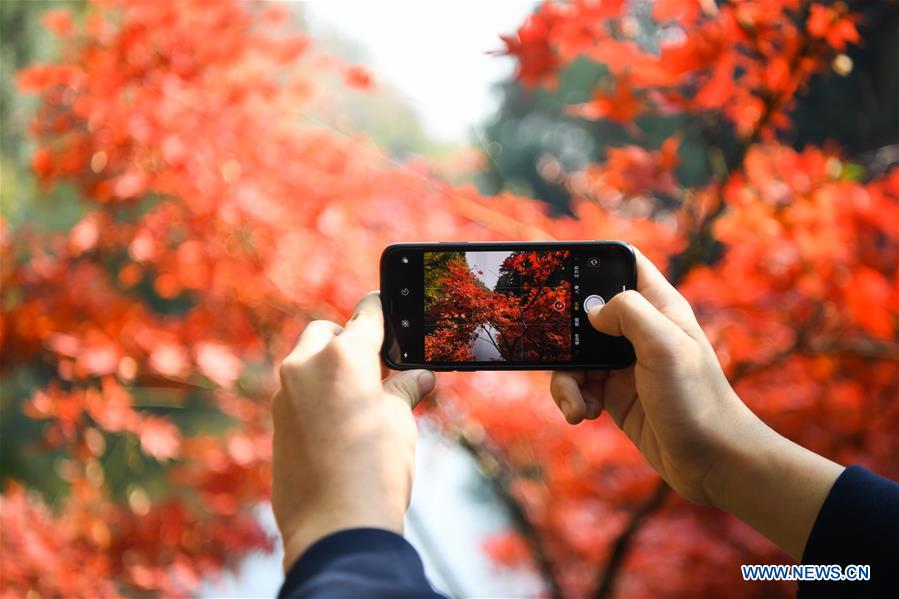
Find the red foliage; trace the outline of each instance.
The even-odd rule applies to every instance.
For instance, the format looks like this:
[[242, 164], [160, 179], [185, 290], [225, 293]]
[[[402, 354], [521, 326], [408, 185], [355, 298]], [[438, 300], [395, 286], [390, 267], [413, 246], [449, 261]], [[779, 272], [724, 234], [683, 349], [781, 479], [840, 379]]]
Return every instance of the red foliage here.
[[555, 74], [559, 67], [559, 63], [553, 50], [548, 41], [548, 33], [554, 25], [556, 20], [556, 12], [552, 4], [544, 4], [534, 15], [530, 16], [513, 36], [500, 36], [506, 47], [501, 53], [515, 57], [518, 62], [518, 69], [516, 75], [525, 85], [531, 87], [541, 84], [556, 85]]
[[[588, 118], [606, 118], [626, 122], [645, 112], [668, 111], [673, 107], [692, 112], [718, 111], [745, 136], [766, 136], [788, 124], [787, 113], [797, 92], [802, 90], [810, 77], [827, 65], [835, 50], [842, 51], [848, 43], [859, 42], [854, 16], [823, 3], [788, 0], [747, 0], [722, 4], [700, 1], [656, 2], [651, 15], [660, 25], [679, 18], [679, 33], [670, 41], [663, 42], [658, 54], [642, 49], [635, 39], [640, 28], [621, 14], [620, 2], [547, 3], [519, 31], [517, 38], [502, 37], [508, 52], [519, 59], [519, 75], [527, 85], [554, 78], [556, 71], [581, 54], [605, 64], [617, 82], [616, 93], [610, 96], [600, 87], [593, 101], [579, 108], [579, 114]], [[638, 100], [640, 88], [653, 91], [654, 100], [648, 103]], [[529, 52], [520, 50], [524, 39], [528, 48], [539, 49]], [[542, 26], [531, 26], [536, 18]]]
[[474, 349], [475, 339], [481, 328], [486, 326], [490, 320], [494, 309], [493, 292], [487, 289], [476, 277], [464, 260], [453, 260], [446, 264], [436, 283], [440, 296], [426, 306], [425, 318], [427, 327], [425, 337], [425, 358], [430, 361], [465, 361], [474, 359]]
[[[2, 231], [0, 363], [4, 380], [36, 381], [21, 409], [41, 434], [21, 450], [26, 458], [51, 454], [68, 493], [48, 499], [6, 479], [2, 499], [3, 588], [11, 595], [183, 594], [251, 549], [268, 546], [250, 511], [268, 496], [270, 445], [268, 400], [275, 383], [271, 365], [286, 353], [305, 321], [345, 317], [356, 299], [376, 284], [378, 256], [387, 243], [412, 240], [627, 239], [661, 265], [708, 233], [722, 243], [720, 260], [693, 268], [682, 285], [742, 397], [767, 421], [797, 441], [842, 462], [860, 462], [899, 479], [897, 330], [899, 299], [899, 172], [866, 183], [851, 179], [842, 156], [810, 147], [799, 153], [775, 141], [798, 94], [853, 38], [855, 16], [827, 3], [748, 0], [720, 5], [710, 2], [657, 3], [654, 19], [677, 19], [682, 32], [653, 54], [630, 39], [626, 2], [547, 3], [513, 36], [503, 38], [525, 84], [546, 83], [580, 53], [608, 63], [613, 82], [601, 87], [639, 99], [592, 115], [632, 120], [643, 113], [681, 111], [732, 123], [746, 147], [745, 160], [706, 188], [686, 189], [675, 178], [676, 140], [655, 151], [632, 146], [610, 151], [607, 162], [572, 178], [573, 217], [549, 217], [543, 204], [507, 194], [485, 199], [469, 188], [450, 188], [418, 167], [396, 166], [363, 141], [301, 123], [321, 70], [335, 68], [305, 38], [285, 32], [283, 14], [236, 2], [102, 3], [68, 33], [67, 18], [56, 13], [47, 23], [65, 37], [59, 61], [29, 67], [17, 76], [21, 91], [38, 94], [33, 172], [46, 187], [68, 181], [81, 195], [83, 216], [69, 231], [47, 233], [26, 226]], [[490, 454], [484, 470], [516, 503], [534, 535], [504, 538], [491, 545], [504, 562], [521, 563], [538, 543], [565, 594], [582, 595], [593, 590], [627, 521], [657, 485], [658, 478], [607, 419], [571, 428], [549, 400], [545, 373], [478, 373], [442, 376], [439, 406], [430, 416]], [[791, 588], [738, 583], [738, 564], [784, 560], [771, 544], [724, 515], [671, 498], [644, 522], [614, 586], [623, 595], [789, 595]], [[150, 464], [161, 473], [162, 483], [145, 489], [140, 471], [121, 489], [105, 475], [110, 456]], [[199, 409], [230, 420], [224, 431], [186, 426], [178, 415]], [[647, 199], [660, 192], [679, 199], [676, 210], [655, 216]], [[162, 395], [170, 408], [160, 413], [148, 405]]]
[[349, 87], [360, 89], [366, 89], [372, 86], [372, 81], [370, 73], [364, 68], [357, 66], [350, 66], [345, 72], [345, 81]]
[[608, 119], [623, 124], [629, 124], [644, 111], [645, 104], [641, 99], [635, 96], [633, 87], [627, 74], [617, 79], [614, 93], [608, 93], [598, 90], [594, 92], [594, 97], [588, 103], [570, 107], [570, 113], [590, 119]]

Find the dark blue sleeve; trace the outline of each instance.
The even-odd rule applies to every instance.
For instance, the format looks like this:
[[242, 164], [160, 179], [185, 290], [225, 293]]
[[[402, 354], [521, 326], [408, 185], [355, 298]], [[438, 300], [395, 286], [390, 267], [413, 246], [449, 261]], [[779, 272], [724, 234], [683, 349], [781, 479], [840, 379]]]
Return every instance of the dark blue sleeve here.
[[444, 597], [434, 591], [425, 577], [423, 565], [416, 551], [401, 535], [381, 529], [360, 528], [336, 532], [321, 539], [308, 548], [290, 569], [278, 595], [279, 599], [319, 598], [330, 597], [417, 597], [440, 598]]
[[877, 475], [859, 466], [853, 466], [846, 469], [836, 481], [821, 509], [808, 539], [802, 560], [802, 564], [809, 564], [870, 565], [870, 581], [800, 581], [798, 596], [802, 599], [825, 597], [899, 597], [899, 484]]

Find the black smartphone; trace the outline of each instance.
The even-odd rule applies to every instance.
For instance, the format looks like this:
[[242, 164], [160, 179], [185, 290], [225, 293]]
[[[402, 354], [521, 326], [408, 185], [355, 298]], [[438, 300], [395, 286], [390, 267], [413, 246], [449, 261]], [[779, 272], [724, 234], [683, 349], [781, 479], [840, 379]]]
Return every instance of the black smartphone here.
[[632, 246], [618, 241], [572, 241], [568, 242], [500, 243], [407, 243], [391, 245], [383, 251], [380, 266], [380, 284], [385, 330], [382, 358], [392, 369], [426, 368], [432, 370], [516, 370], [611, 369], [627, 367], [635, 360], [633, 348], [625, 338], [605, 335], [595, 330], [588, 321], [587, 310], [595, 304], [603, 304], [623, 290], [636, 288], [636, 261]]

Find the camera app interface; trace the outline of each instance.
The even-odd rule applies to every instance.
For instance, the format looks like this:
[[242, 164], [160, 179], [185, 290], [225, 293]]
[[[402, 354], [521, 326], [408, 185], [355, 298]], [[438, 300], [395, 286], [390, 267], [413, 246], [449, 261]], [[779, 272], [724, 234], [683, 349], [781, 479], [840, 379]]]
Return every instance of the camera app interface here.
[[572, 327], [572, 252], [565, 250], [518, 251], [424, 252], [424, 357], [426, 362], [542, 362], [571, 361], [573, 348]]

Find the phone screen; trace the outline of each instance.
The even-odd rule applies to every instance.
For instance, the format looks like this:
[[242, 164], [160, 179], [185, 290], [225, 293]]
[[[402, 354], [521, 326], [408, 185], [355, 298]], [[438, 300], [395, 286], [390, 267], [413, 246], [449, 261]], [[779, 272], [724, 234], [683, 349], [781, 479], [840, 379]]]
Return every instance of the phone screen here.
[[389, 365], [398, 368], [423, 367], [440, 370], [582, 368], [612, 368], [625, 366], [633, 362], [633, 350], [626, 340], [601, 334], [588, 323], [586, 310], [593, 304], [607, 302], [615, 294], [635, 286], [634, 256], [628, 245], [615, 242], [572, 242], [544, 244], [401, 244], [387, 248], [382, 258], [382, 299], [385, 309], [385, 342], [383, 354]]

